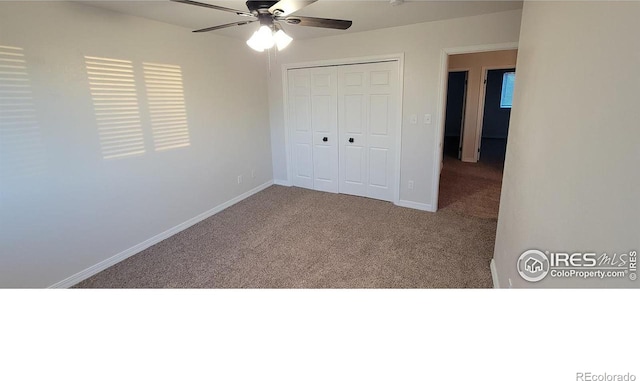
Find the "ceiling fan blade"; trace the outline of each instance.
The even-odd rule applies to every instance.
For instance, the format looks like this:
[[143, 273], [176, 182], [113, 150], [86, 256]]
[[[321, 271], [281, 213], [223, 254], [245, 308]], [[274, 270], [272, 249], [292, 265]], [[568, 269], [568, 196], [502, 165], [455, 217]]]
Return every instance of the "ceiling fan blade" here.
[[281, 0], [269, 8], [269, 12], [277, 16], [286, 16], [295, 12], [311, 4], [316, 2], [318, 0]]
[[276, 20], [285, 22], [290, 25], [295, 25], [304, 26], [325, 28], [346, 30], [352, 25], [352, 21], [348, 20], [344, 20], [330, 19], [310, 17], [296, 16], [290, 16], [288, 17], [280, 17], [276, 18]]
[[231, 23], [205, 28], [192, 31], [195, 33], [206, 32], [225, 28], [229, 27], [238, 26], [249, 24], [258, 21], [256, 20], [252, 20], [250, 21], [244, 21]]
[[234, 13], [240, 16], [245, 16], [254, 17], [251, 13], [243, 11], [233, 9], [200, 2], [189, 0], [172, 0], [170, 1], [186, 4], [204, 7], [218, 10], [223, 11]]

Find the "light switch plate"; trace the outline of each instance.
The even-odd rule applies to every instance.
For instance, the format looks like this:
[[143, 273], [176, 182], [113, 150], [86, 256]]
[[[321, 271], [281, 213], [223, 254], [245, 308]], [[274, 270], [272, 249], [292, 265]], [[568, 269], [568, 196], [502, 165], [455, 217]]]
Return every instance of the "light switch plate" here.
[[432, 118], [431, 114], [425, 114], [424, 117], [424, 124], [431, 124], [432, 120]]
[[410, 117], [410, 123], [413, 124], [417, 124], [417, 116], [416, 114], [412, 114]]

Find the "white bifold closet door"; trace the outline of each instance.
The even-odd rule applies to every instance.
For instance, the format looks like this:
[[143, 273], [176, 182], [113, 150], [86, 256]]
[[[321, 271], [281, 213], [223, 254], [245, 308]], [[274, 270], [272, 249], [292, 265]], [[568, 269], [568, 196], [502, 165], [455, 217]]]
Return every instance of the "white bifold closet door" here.
[[293, 185], [306, 188], [336, 193], [338, 192], [338, 164], [337, 87], [337, 67], [323, 67], [321, 68], [297, 69], [288, 71], [289, 99], [288, 106], [292, 145]]
[[396, 184], [395, 175], [396, 161], [396, 128], [399, 110], [399, 84], [398, 61], [342, 66], [338, 67], [338, 117], [340, 166], [339, 171], [339, 192], [389, 201], [393, 201]]
[[397, 61], [386, 62], [288, 70], [288, 101], [291, 161], [294, 186], [337, 193], [342, 193], [393, 201], [396, 185], [396, 130], [399, 112], [399, 67]]

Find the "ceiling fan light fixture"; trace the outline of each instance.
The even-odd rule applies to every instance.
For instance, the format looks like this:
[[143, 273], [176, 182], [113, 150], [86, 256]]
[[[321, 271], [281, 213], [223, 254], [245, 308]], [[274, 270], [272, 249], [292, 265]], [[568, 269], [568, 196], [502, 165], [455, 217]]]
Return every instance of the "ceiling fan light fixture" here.
[[[238, 21], [196, 30], [192, 32], [207, 32], [259, 22], [261, 26], [246, 42], [248, 46], [257, 51], [262, 52], [276, 46], [278, 50], [283, 50], [293, 41], [281, 28], [280, 23], [310, 27], [344, 30], [349, 29], [352, 25], [352, 21], [346, 20], [299, 16], [289, 16], [297, 11], [318, 1], [319, 0], [251, 0], [246, 2], [247, 12], [192, 0], [170, 0], [175, 2], [223, 11], [251, 18], [247, 21]], [[402, 3], [403, 0], [389, 0], [393, 3]]]
[[292, 42], [293, 38], [288, 35], [281, 29], [279, 29], [273, 36], [276, 45], [279, 51], [284, 49]]
[[270, 27], [266, 25], [263, 25], [255, 32], [249, 40], [247, 40], [247, 45], [253, 49], [259, 52], [272, 48], [275, 44], [275, 40]]
[[[288, 46], [292, 42], [292, 38], [286, 34], [283, 30], [278, 27], [271, 27], [267, 25], [263, 25], [255, 32], [253, 34], [250, 39], [246, 41], [247, 45], [258, 52], [262, 52], [271, 48], [275, 45], [278, 50], [282, 50]], [[277, 30], [274, 31], [273, 28]]]
[[257, 52], [264, 52], [264, 48], [260, 45], [259, 46], [256, 40], [252, 35], [251, 38], [247, 40], [247, 45], [249, 45], [249, 47]]
[[257, 36], [258, 32], [256, 31], [249, 40], [246, 41], [247, 45], [254, 50], [259, 52], [263, 52], [265, 50], [262, 46], [259, 41], [259, 37]]
[[263, 25], [258, 29], [257, 34], [257, 36], [259, 40], [259, 42], [263, 47], [265, 49], [269, 49], [274, 46], [275, 42], [273, 35], [272, 30], [269, 26], [265, 25]]

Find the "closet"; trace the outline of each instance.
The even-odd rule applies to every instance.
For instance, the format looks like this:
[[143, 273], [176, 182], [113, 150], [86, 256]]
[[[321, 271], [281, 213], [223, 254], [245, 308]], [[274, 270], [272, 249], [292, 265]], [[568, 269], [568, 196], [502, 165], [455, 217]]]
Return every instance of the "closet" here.
[[292, 69], [287, 70], [288, 98], [287, 102], [290, 158], [292, 185], [305, 188], [336, 193], [343, 193], [389, 201], [393, 201], [397, 186], [397, 149], [399, 126], [400, 101], [398, 61]]

